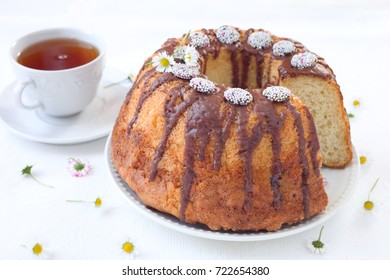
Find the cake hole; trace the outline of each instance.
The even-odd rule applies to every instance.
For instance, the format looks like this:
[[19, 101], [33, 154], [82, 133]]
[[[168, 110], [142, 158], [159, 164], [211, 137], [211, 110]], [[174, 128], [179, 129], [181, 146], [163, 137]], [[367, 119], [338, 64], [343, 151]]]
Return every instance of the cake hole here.
[[244, 50], [235, 51], [235, 53], [223, 47], [216, 58], [211, 54], [209, 54], [206, 60], [205, 66], [203, 70], [206, 76], [212, 81], [218, 84], [221, 84], [227, 87], [237, 87], [247, 89], [251, 89], [260, 88], [263, 80], [265, 80], [262, 73], [263, 62], [261, 58], [257, 58]]

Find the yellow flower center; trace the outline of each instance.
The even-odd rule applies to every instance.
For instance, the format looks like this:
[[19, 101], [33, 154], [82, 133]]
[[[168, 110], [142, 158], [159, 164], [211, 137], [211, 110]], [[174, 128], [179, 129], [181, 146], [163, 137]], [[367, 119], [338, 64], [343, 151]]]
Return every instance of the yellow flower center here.
[[34, 245], [32, 249], [32, 250], [35, 255], [39, 255], [43, 252], [43, 248], [42, 245], [37, 243], [37, 244]]
[[374, 206], [374, 203], [371, 201], [369, 200], [364, 203], [364, 208], [367, 210], [372, 210]]
[[126, 241], [128, 242], [125, 242], [122, 246], [122, 248], [124, 252], [129, 254], [133, 252], [134, 248], [134, 245], [130, 242]]
[[99, 197], [97, 198], [96, 198], [95, 202], [95, 206], [98, 207], [100, 207], [102, 205], [102, 201]]
[[366, 156], [360, 156], [360, 164], [365, 164], [367, 160]]
[[169, 60], [167, 58], [163, 58], [160, 60], [160, 64], [164, 67], [168, 67], [170, 64]]
[[354, 106], [356, 107], [360, 105], [360, 101], [358, 100], [354, 100], [353, 103]]

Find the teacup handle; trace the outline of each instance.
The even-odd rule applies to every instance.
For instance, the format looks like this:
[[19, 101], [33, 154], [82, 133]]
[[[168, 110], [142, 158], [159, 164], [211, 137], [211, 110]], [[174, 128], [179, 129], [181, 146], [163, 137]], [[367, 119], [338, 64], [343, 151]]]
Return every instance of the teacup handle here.
[[26, 87], [31, 86], [35, 86], [34, 82], [30, 79], [22, 79], [17, 81], [17, 84], [14, 90], [17, 96], [17, 100], [20, 106], [26, 109], [32, 110], [42, 106], [42, 104], [41, 103], [37, 101], [37, 103], [32, 105], [26, 104], [23, 101], [23, 93]]

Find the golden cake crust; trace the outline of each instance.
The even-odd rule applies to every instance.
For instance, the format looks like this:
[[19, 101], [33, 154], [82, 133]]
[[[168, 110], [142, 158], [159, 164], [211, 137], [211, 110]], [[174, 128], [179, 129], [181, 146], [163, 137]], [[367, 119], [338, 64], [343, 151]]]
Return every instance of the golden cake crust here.
[[[270, 139], [265, 138], [261, 144], [256, 150], [253, 157], [254, 177], [252, 204], [250, 210], [243, 210], [244, 194], [243, 187], [245, 180], [243, 172], [243, 161], [237, 156], [239, 148], [237, 144], [237, 125], [233, 125], [222, 158], [221, 169], [213, 170], [212, 155], [211, 151], [206, 152], [209, 156], [203, 161], [196, 161], [194, 171], [197, 175], [191, 189], [191, 200], [185, 212], [186, 222], [191, 223], [200, 222], [215, 230], [220, 229], [229, 229], [237, 231], [265, 229], [269, 231], [277, 230], [284, 224], [292, 224], [305, 219], [303, 197], [301, 188], [302, 180], [297, 174], [301, 174], [302, 170], [299, 161], [298, 149], [294, 143], [297, 139], [293, 118], [290, 113], [286, 118], [282, 132], [284, 140], [282, 144], [281, 160], [284, 173], [280, 189], [283, 199], [280, 209], [275, 210], [273, 206], [273, 194], [269, 181], [271, 175], [272, 149], [270, 149]], [[184, 171], [183, 163], [184, 159], [185, 133], [185, 114], [178, 124], [166, 148], [164, 157], [154, 181], [148, 179], [154, 153], [158, 145], [158, 141], [162, 136], [163, 126], [157, 126], [152, 132], [150, 128], [153, 117], [157, 118], [163, 112], [155, 111], [151, 116], [146, 108], [139, 116], [138, 125], [133, 128], [133, 132], [129, 137], [125, 134], [129, 119], [123, 118], [117, 122], [112, 137], [112, 156], [114, 164], [122, 177], [137, 194], [145, 204], [163, 212], [179, 217], [182, 175]], [[327, 206], [327, 196], [323, 188], [322, 177], [311, 172], [308, 181], [310, 196], [310, 217], [322, 211]], [[150, 107], [162, 108], [158, 102], [165, 99], [158, 95], [163, 95], [165, 91], [161, 90], [150, 99]], [[294, 98], [293, 104], [304, 114], [308, 114], [301, 102]], [[309, 130], [305, 130], [305, 140], [310, 141]], [[309, 121], [306, 116], [302, 116], [305, 127]], [[286, 107], [279, 110], [288, 112]], [[310, 158], [308, 149], [305, 155]], [[248, 126], [255, 125], [249, 121]], [[316, 159], [320, 160], [319, 152]], [[158, 135], [152, 138], [151, 134]]]

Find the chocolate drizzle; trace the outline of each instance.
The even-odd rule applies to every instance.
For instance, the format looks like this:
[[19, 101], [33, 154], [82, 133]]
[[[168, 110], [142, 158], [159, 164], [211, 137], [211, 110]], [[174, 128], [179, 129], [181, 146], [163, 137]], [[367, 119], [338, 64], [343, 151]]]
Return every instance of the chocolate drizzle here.
[[133, 83], [132, 87], [128, 93], [126, 97], [125, 103], [127, 106], [131, 99], [133, 91], [138, 87], [140, 83], [146, 79], [148, 83], [152, 76], [153, 75], [156, 73], [155, 69], [151, 69], [144, 73], [143, 76], [138, 79], [136, 83]]
[[[190, 91], [190, 87], [187, 85], [180, 84], [176, 86], [169, 90], [169, 99], [167, 99], [164, 108], [164, 117], [166, 122], [162, 138], [160, 143], [157, 148], [153, 159], [152, 164], [151, 170], [149, 176], [149, 180], [153, 181], [156, 177], [158, 164], [162, 158], [165, 151], [168, 139], [173, 129], [176, 125], [179, 119], [184, 113], [200, 96], [196, 94], [188, 94], [188, 91]], [[177, 106], [176, 103], [180, 96], [185, 96], [187, 95], [186, 99]]]
[[303, 74], [311, 76], [320, 76], [318, 77], [333, 79], [334, 75], [328, 72], [323, 70], [326, 64], [324, 62], [323, 58], [318, 57], [317, 66], [301, 69], [299, 69], [291, 66], [291, 56], [287, 58], [289, 59], [284, 59], [279, 67], [279, 72], [282, 79], [289, 76], [293, 76], [292, 77]]
[[287, 105], [292, 113], [294, 119], [294, 123], [296, 127], [298, 136], [299, 152], [299, 156], [301, 168], [302, 168], [301, 179], [302, 180], [301, 185], [303, 197], [304, 212], [305, 218], [310, 217], [310, 196], [308, 184], [309, 171], [309, 167], [308, 162], [305, 151], [306, 151], [306, 140], [304, 134], [304, 130], [300, 113], [297, 110], [290, 102]]
[[[219, 136], [221, 136], [221, 120], [219, 114], [219, 108], [223, 100], [222, 96], [218, 94], [212, 95], [202, 95], [198, 99], [189, 109], [187, 118], [186, 127], [185, 139], [184, 164], [185, 167], [182, 179], [180, 211], [180, 219], [185, 220], [185, 211], [190, 200], [190, 195], [191, 189], [195, 175], [194, 170], [194, 163], [196, 155], [198, 156], [198, 160], [203, 161], [205, 160], [205, 150], [210, 141], [211, 134], [214, 132], [219, 132]], [[196, 146], [198, 146], [198, 150], [196, 154]], [[199, 95], [199, 93], [193, 93]]]
[[250, 206], [250, 197], [252, 190], [253, 178], [252, 165], [252, 161], [253, 157], [252, 156], [253, 152], [251, 148], [251, 140], [248, 135], [247, 126], [249, 115], [248, 109], [245, 105], [245, 107], [239, 107], [237, 111], [238, 111], [238, 127], [237, 132], [239, 136], [238, 138], [239, 142], [239, 148], [240, 146], [239, 153], [242, 158], [243, 156], [244, 164], [244, 210], [249, 210]]
[[[316, 66], [302, 69], [299, 69], [291, 66], [291, 61], [293, 54], [290, 54], [283, 57], [272, 55], [271, 58], [273, 60], [282, 60], [282, 62], [278, 69], [281, 79], [291, 76], [293, 77], [299, 75], [305, 74], [305, 75], [321, 77], [322, 78], [334, 79], [335, 77], [333, 72], [331, 68], [329, 68], [322, 57], [317, 56], [317, 62]], [[294, 42], [296, 49], [296, 53], [303, 53], [309, 50], [303, 45], [301, 43], [291, 39], [285, 39]], [[328, 69], [330, 71], [325, 71], [324, 69]]]
[[317, 134], [315, 125], [313, 117], [309, 111], [307, 107], [304, 107], [306, 114], [307, 117], [309, 121], [309, 125], [310, 139], [308, 144], [308, 148], [310, 149], [311, 160], [316, 177], [320, 176], [320, 165], [318, 160], [317, 159], [317, 155], [320, 149], [320, 146], [318, 137], [316, 137]]
[[[276, 210], [280, 208], [281, 200], [281, 194], [279, 189], [282, 176], [282, 169], [280, 160], [281, 144], [280, 140], [281, 138], [280, 132], [285, 118], [285, 116], [283, 113], [279, 116], [274, 112], [268, 115], [269, 126], [267, 128], [267, 132], [271, 134], [272, 140], [272, 147], [273, 155], [272, 174], [270, 179], [270, 183], [273, 190], [274, 196], [273, 204]], [[271, 111], [274, 106], [268, 106]]]
[[152, 74], [148, 74], [146, 80], [142, 89], [142, 94], [140, 98], [139, 99], [136, 109], [136, 111], [127, 129], [127, 134], [130, 135], [132, 129], [134, 124], [138, 118], [139, 113], [142, 107], [144, 102], [151, 96], [156, 89], [162, 85], [170, 82], [177, 79], [176, 77], [169, 73], [167, 74], [162, 75], [156, 79], [150, 87], [146, 90], [147, 87], [150, 79], [153, 77]]
[[[273, 102], [262, 96], [260, 89], [249, 90], [254, 98], [254, 104], [249, 106], [236, 106], [224, 101], [223, 92], [226, 88], [221, 85], [217, 85], [217, 91], [213, 94], [202, 94], [190, 88], [188, 82], [177, 78], [170, 73], [162, 74], [158, 73], [152, 68], [139, 77], [126, 98], [126, 104], [132, 98], [131, 93], [143, 83], [140, 96], [133, 117], [128, 125], [127, 132], [129, 136], [145, 102], [160, 86], [178, 80], [168, 91], [168, 96], [165, 102], [164, 109], [165, 124], [161, 140], [156, 149], [151, 165], [149, 176], [150, 181], [155, 180], [158, 173], [158, 166], [164, 155], [170, 135], [181, 117], [187, 112], [185, 128], [184, 169], [181, 184], [181, 193], [179, 215], [181, 220], [186, 221], [185, 211], [191, 200], [191, 189], [196, 177], [194, 166], [196, 160], [206, 161], [206, 149], [210, 144], [213, 136], [214, 142], [212, 165], [214, 170], [219, 170], [226, 142], [230, 135], [232, 126], [236, 123], [238, 136], [239, 154], [243, 162], [244, 170], [243, 182], [244, 200], [243, 208], [246, 212], [252, 208], [253, 168], [253, 155], [260, 144], [264, 135], [270, 135], [273, 155], [269, 181], [273, 194], [273, 206], [276, 210], [280, 209], [283, 198], [280, 190], [280, 186], [283, 175], [283, 168], [280, 160], [281, 146], [281, 132], [286, 116], [286, 110], [281, 110], [279, 114]], [[245, 41], [235, 44], [223, 45], [216, 39], [214, 30], [201, 30], [210, 37], [210, 45], [203, 48], [198, 48], [199, 53], [203, 56], [203, 70], [207, 64], [207, 58], [210, 54], [216, 59], [222, 46], [226, 48], [231, 52], [232, 76], [232, 86], [246, 87], [248, 82], [248, 71], [251, 58], [255, 56], [256, 64], [256, 82], [258, 87], [262, 87], [263, 79], [262, 67], [266, 54], [271, 52], [272, 47], [261, 50], [255, 50], [247, 44], [246, 39], [254, 30], [247, 30], [244, 35]], [[301, 115], [291, 102], [287, 101], [279, 105], [287, 107], [292, 114], [298, 137], [299, 152], [299, 161], [302, 169], [301, 184], [305, 217], [310, 217], [310, 197], [308, 185], [309, 171], [309, 163], [305, 152], [309, 147], [310, 153], [310, 159], [316, 176], [320, 176], [320, 168], [317, 158], [319, 146], [312, 117], [305, 106], [306, 114], [309, 120], [310, 139], [306, 142]], [[281, 76], [294, 75], [298, 70], [292, 68], [290, 64], [291, 56], [282, 57], [275, 57], [271, 55], [271, 59], [284, 59], [279, 69]], [[167, 51], [170, 55], [179, 44], [177, 39], [169, 39], [159, 51]], [[256, 122], [250, 132], [248, 126], [251, 110], [256, 115]], [[327, 76], [331, 75], [314, 69], [304, 71], [312, 75]], [[240, 54], [242, 69], [241, 78], [239, 74], [238, 54]]]
[[213, 56], [213, 58], [217, 58], [218, 57], [221, 46], [218, 41], [216, 37], [215, 31], [211, 29], [202, 29], [202, 32], [209, 36], [210, 41], [210, 45], [202, 48], [198, 48], [199, 53], [203, 56], [206, 57], [209, 55], [209, 54]]

